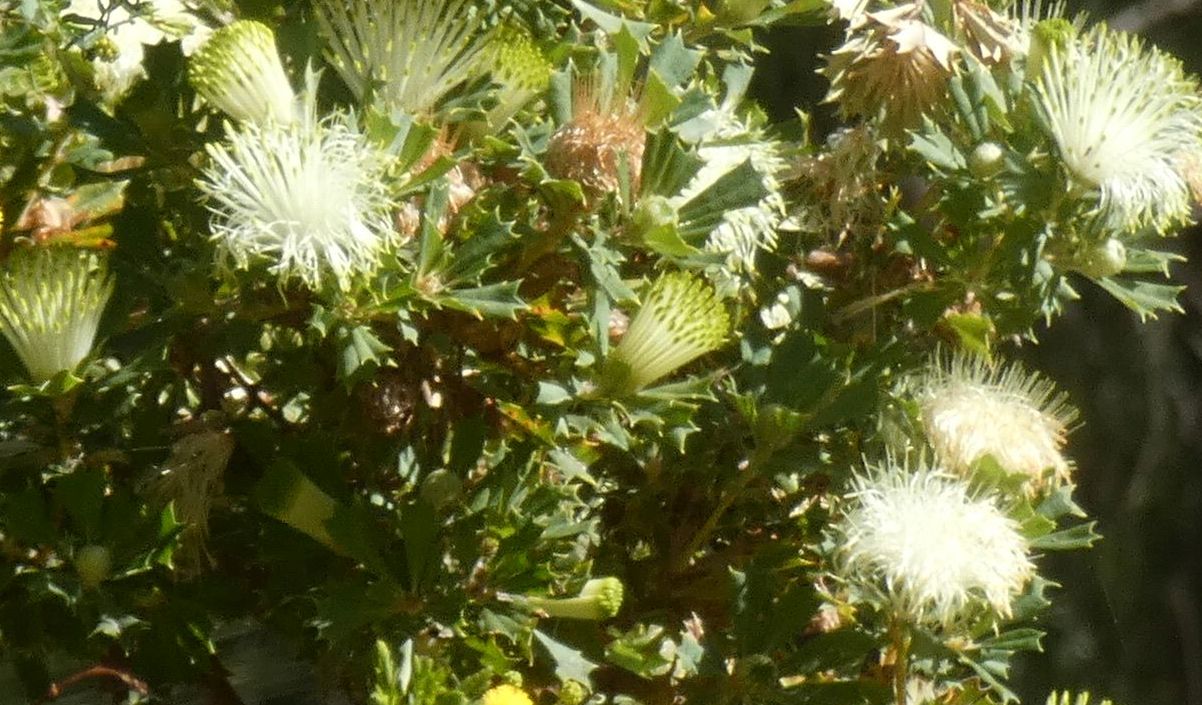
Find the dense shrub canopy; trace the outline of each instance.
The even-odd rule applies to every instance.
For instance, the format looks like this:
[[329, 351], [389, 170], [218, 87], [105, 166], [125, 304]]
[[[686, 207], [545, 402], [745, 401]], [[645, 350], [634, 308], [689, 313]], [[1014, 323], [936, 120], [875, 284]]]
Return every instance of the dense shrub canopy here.
[[[238, 701], [233, 655], [247, 632], [278, 640], [329, 697], [381, 705], [648, 703], [1009, 703], [1011, 659], [1039, 648], [1050, 583], [1038, 573], [1047, 552], [1088, 548], [1098, 536], [1073, 497], [1077, 470], [1064, 445], [1080, 416], [1053, 382], [1008, 359], [1011, 348], [1057, 318], [1083, 287], [1097, 287], [1144, 318], [1178, 309], [1163, 239], [1189, 223], [1202, 186], [1202, 95], [1176, 59], [1123, 33], [1036, 3], [971, 0], [517, 0], [318, 0], [295, 2], [204, 0], [31, 0], [0, 5], [0, 205], [3, 209], [0, 375], [0, 663], [28, 701], [99, 687], [121, 702]], [[843, 38], [822, 51], [827, 100], [774, 123], [747, 95], [769, 26], [828, 25]], [[840, 124], [819, 134], [809, 117], [827, 110]], [[1089, 697], [1063, 693], [1049, 703], [1085, 705]]]

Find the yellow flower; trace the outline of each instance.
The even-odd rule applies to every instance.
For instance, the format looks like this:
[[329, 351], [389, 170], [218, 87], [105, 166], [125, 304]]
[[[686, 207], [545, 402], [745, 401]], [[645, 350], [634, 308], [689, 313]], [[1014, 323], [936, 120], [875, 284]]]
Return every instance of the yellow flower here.
[[482, 705], [533, 705], [531, 698], [521, 689], [512, 685], [506, 684], [502, 684], [488, 690], [484, 695], [482, 699]]

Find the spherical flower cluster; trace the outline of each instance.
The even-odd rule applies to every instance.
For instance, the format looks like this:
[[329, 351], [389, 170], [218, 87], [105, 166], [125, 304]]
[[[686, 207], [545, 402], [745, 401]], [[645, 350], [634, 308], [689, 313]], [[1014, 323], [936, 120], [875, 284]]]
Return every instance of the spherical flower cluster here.
[[347, 115], [338, 114], [318, 119], [313, 94], [314, 77], [310, 77], [310, 87], [297, 122], [260, 125], [248, 122], [231, 131], [225, 142], [209, 145], [210, 163], [199, 186], [209, 196], [214, 217], [212, 228], [220, 256], [242, 269], [263, 261], [283, 282], [296, 278], [315, 291], [331, 281], [345, 291], [355, 277], [373, 272], [380, 258], [397, 237], [388, 213], [390, 204], [382, 176], [384, 161]]
[[619, 190], [622, 168], [626, 170], [631, 190], [637, 192], [640, 182], [643, 157], [646, 141], [646, 120], [638, 101], [624, 95], [605, 96], [596, 77], [578, 80], [573, 93], [571, 119], [553, 134], [548, 144], [545, 162], [547, 170], [558, 178], [575, 181], [580, 184], [589, 202]]
[[1185, 74], [1179, 61], [1154, 49], [1146, 49], [1137, 38], [1100, 26], [1048, 48], [1036, 82], [1036, 98], [1065, 167], [1082, 187], [1096, 192], [1096, 208], [1102, 225], [1121, 232], [1151, 229], [1162, 231], [1189, 220], [1192, 204], [1190, 185], [1184, 172], [1188, 161], [1202, 152], [1202, 102], [1196, 81]]
[[41, 383], [61, 372], [73, 371], [91, 352], [101, 316], [114, 288], [102, 260], [92, 253], [61, 246], [47, 246], [18, 251], [11, 256], [0, 276], [0, 330], [11, 345], [35, 382]]
[[1030, 489], [1037, 490], [1049, 481], [1058, 483], [1068, 479], [1071, 467], [1062, 450], [1068, 429], [1075, 418], [1075, 412], [1051, 382], [1016, 365], [996, 366], [974, 356], [955, 356], [948, 360], [932, 362], [922, 379], [918, 396], [922, 426], [941, 464], [950, 471], [967, 476], [982, 459], [989, 456], [1008, 472], [1027, 476]]
[[882, 593], [898, 615], [916, 623], [949, 627], [988, 608], [1000, 616], [1009, 616], [1013, 599], [1035, 573], [1027, 544], [1016, 522], [1005, 515], [990, 497], [974, 497], [965, 483], [924, 465], [914, 469], [890, 462], [854, 480], [850, 505], [838, 525], [841, 542], [837, 563], [839, 574], [857, 586]]

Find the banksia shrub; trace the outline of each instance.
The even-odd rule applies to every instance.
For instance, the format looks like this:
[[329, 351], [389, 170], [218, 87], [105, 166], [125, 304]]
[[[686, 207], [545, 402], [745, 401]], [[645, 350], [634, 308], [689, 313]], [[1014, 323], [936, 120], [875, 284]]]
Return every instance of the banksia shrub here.
[[[1137, 38], [1041, 3], [973, 0], [656, 0], [315, 0], [307, 2], [0, 2], [0, 376], [0, 701], [41, 702], [105, 693], [122, 702], [337, 702], [394, 705], [706, 704], [1011, 705], [1019, 659], [1038, 659], [1050, 603], [1082, 585], [1050, 589], [1050, 552], [1087, 549], [1100, 538], [1075, 495], [1091, 464], [1073, 445], [1092, 407], [1016, 359], [1089, 288], [1147, 319], [1180, 310], [1167, 237], [1191, 222], [1202, 183], [1202, 112], [1197, 82], [1175, 58]], [[812, 64], [771, 73], [780, 39], [807, 41]], [[830, 82], [822, 96], [773, 77], [817, 72]], [[1085, 697], [1053, 694], [1049, 705], [1085, 705]]]

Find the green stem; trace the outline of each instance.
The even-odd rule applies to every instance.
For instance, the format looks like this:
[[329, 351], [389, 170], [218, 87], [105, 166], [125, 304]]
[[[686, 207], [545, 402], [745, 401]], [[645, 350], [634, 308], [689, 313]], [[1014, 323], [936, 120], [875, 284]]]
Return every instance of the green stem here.
[[678, 567], [686, 566], [691, 556], [696, 554], [715, 531], [721, 518], [741, 494], [751, 480], [757, 473], [758, 466], [770, 453], [766, 453], [757, 448], [748, 460], [746, 467], [742, 469], [723, 491], [718, 503], [678, 557]]
[[911, 637], [909, 630], [905, 622], [898, 617], [890, 628], [890, 635], [894, 651], [893, 688], [896, 705], [906, 705], [906, 689], [908, 678], [908, 672]]

